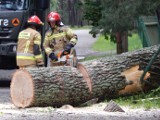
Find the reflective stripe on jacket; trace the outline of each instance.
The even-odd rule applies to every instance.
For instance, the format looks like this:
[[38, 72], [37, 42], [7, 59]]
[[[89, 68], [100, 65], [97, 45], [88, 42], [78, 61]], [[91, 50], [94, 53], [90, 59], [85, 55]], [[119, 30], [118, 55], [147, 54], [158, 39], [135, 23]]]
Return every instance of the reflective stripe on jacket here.
[[35, 30], [31, 28], [28, 28], [20, 32], [18, 38], [17, 53], [17, 65], [20, 66], [36, 65], [38, 65], [43, 64], [43, 60], [42, 53], [40, 52], [40, 54], [36, 55], [34, 55], [34, 47], [33, 47], [36, 43], [39, 47], [39, 51], [40, 51], [42, 50], [40, 49], [41, 41], [41, 37], [40, 33]]
[[52, 31], [48, 31], [45, 36], [44, 44], [43, 44], [45, 51], [47, 54], [48, 56], [51, 52], [60, 51], [58, 50], [63, 50], [66, 44], [70, 42], [71, 43], [74, 45], [77, 43], [77, 37], [70, 28], [66, 27], [56, 27], [58, 28], [54, 29], [53, 34]]
[[17, 51], [17, 58], [20, 59], [24, 59], [31, 60], [35, 61], [36, 60], [33, 54], [27, 53], [18, 53]]

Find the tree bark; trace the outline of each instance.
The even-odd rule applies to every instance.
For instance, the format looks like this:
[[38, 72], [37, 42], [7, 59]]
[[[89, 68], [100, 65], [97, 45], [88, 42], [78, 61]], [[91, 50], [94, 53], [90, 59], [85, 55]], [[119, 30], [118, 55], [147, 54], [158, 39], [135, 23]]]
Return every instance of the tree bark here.
[[128, 32], [126, 31], [122, 32], [117, 32], [116, 34], [117, 48], [117, 54], [122, 54], [120, 53], [128, 52]]
[[111, 100], [108, 104], [104, 109], [104, 111], [111, 112], [125, 112], [122, 108], [113, 101]]
[[[51, 67], [45, 68], [46, 67], [40, 68], [36, 68], [21, 70], [17, 70], [14, 74], [11, 83], [10, 92], [12, 101], [15, 105], [15, 106], [24, 108], [34, 106], [53, 106], [59, 107], [65, 104], [70, 104], [76, 106], [86, 102], [87, 101], [92, 99], [97, 98], [101, 100], [108, 98], [116, 97], [120, 95], [119, 92], [130, 84], [130, 81], [134, 82], [136, 74], [142, 73], [142, 71], [135, 70], [129, 70], [139, 65], [142, 58], [148, 62], [153, 54], [159, 47], [155, 46], [143, 49], [132, 52], [129, 52], [111, 57], [109, 57], [88, 61], [80, 63], [77, 68], [75, 68], [68, 66]], [[136, 81], [139, 81], [139, 77], [140, 76], [136, 77]], [[158, 55], [158, 59], [160, 58]], [[135, 75], [130, 75], [133, 74]]]

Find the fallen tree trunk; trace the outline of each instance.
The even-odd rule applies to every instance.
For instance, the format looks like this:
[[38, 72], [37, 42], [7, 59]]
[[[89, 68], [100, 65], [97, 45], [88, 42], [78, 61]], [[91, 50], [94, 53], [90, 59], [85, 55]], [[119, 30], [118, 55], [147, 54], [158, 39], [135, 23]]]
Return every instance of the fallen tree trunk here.
[[[101, 100], [115, 96], [118, 96], [120, 91], [125, 88], [131, 83], [134, 83], [135, 78], [136, 74], [142, 74], [142, 71], [135, 70], [137, 72], [129, 70], [138, 65], [139, 65], [141, 57], [147, 61], [159, 47], [156, 46], [148, 48], [139, 50], [133, 52], [129, 52], [119, 55], [84, 62], [78, 65], [78, 68], [73, 68], [68, 66], [64, 66], [43, 68], [35, 68], [23, 70], [17, 70], [14, 74], [11, 82], [10, 91], [12, 102], [18, 107], [22, 107], [22, 108], [34, 106], [55, 106], [59, 107], [65, 104], [70, 104], [76, 106], [81, 104], [91, 99], [95, 98], [99, 98]], [[139, 77], [136, 77], [137, 81], [139, 81]], [[134, 72], [135, 75], [131, 77], [131, 76]], [[125, 93], [124, 91], [120, 94]]]

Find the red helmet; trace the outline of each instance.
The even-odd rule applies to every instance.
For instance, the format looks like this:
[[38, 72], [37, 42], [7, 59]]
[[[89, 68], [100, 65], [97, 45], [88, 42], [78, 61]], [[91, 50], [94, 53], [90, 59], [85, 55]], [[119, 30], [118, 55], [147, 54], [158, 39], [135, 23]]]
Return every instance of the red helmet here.
[[44, 23], [40, 20], [38, 16], [34, 15], [35, 16], [31, 16], [28, 20], [28, 22], [27, 20], [28, 24], [39, 25], [43, 25]]
[[50, 25], [50, 22], [56, 22], [56, 24], [61, 25], [63, 25], [62, 21], [61, 23], [61, 18], [59, 14], [56, 12], [50, 12], [47, 17], [47, 21]]
[[60, 15], [56, 12], [51, 12], [48, 14], [47, 21], [50, 22], [56, 22], [61, 20]]

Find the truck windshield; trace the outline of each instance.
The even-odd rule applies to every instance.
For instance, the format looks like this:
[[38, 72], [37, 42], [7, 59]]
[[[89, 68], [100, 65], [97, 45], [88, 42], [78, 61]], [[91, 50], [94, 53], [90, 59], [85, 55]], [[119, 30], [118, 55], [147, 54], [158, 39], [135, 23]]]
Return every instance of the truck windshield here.
[[3, 9], [8, 10], [24, 10], [28, 8], [28, 0], [0, 0], [0, 10], [5, 10]]

